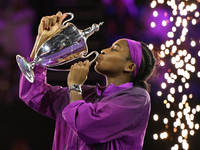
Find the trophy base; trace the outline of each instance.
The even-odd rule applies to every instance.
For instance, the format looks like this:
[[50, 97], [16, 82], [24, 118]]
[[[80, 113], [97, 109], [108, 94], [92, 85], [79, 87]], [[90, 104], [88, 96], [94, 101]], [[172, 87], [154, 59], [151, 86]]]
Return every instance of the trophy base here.
[[19, 55], [16, 56], [17, 63], [21, 71], [28, 81], [32, 83], [34, 82], [34, 73], [29, 62], [23, 57]]

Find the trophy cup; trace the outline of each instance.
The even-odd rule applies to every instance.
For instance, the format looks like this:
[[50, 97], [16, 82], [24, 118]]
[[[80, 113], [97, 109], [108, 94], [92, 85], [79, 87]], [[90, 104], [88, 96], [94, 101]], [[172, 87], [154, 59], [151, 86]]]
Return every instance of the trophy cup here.
[[[71, 18], [63, 22], [59, 30], [55, 33], [45, 42], [41, 45], [36, 54], [33, 61], [32, 62], [28, 62], [25, 58], [19, 55], [15, 56], [19, 67], [21, 71], [28, 81], [32, 83], [34, 82], [34, 72], [33, 70], [36, 64], [46, 68], [50, 70], [59, 71], [69, 71], [69, 69], [61, 70], [63, 69], [56, 69], [50, 68], [48, 67], [53, 67], [65, 64], [78, 58], [86, 58], [93, 54], [96, 54], [95, 58], [89, 63], [93, 63], [98, 56], [100, 54], [96, 51], [92, 51], [92, 52], [88, 54], [88, 49], [86, 41], [88, 37], [94, 33], [94, 32], [98, 31], [100, 26], [104, 23], [102, 22], [98, 24], [94, 24], [90, 27], [85, 29], [86, 30], [80, 30], [73, 24], [68, 21], [72, 20], [75, 16], [71, 13], [66, 13], [66, 14], [71, 16]], [[44, 30], [43, 34], [46, 31]], [[42, 36], [43, 35], [41, 35], [40, 40]], [[40, 39], [38, 42], [39, 43]]]

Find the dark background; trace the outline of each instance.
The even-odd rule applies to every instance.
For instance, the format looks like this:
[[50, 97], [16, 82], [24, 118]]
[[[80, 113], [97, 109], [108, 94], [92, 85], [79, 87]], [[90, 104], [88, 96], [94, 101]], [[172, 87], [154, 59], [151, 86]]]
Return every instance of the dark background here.
[[[0, 28], [4, 29], [1, 22], [13, 19], [6, 17], [6, 14], [18, 12], [24, 9], [30, 9], [33, 15], [31, 22], [31, 35], [34, 39], [30, 42], [32, 46], [37, 33], [37, 29], [41, 18], [46, 15], [50, 15], [54, 14], [58, 11], [74, 13], [75, 18], [71, 22], [75, 24], [79, 29], [84, 29], [91, 26], [94, 23], [104, 22], [104, 25], [100, 27], [100, 31], [96, 32], [87, 40], [89, 52], [95, 50], [99, 52], [104, 48], [109, 47], [117, 39], [125, 37], [141, 41], [148, 44], [152, 43], [157, 51], [160, 51], [160, 45], [165, 42], [167, 38], [166, 34], [170, 29], [168, 28], [152, 30], [150, 27], [150, 20], [155, 19], [151, 16], [153, 11], [150, 7], [151, 0], [133, 0], [135, 5], [131, 10], [135, 10], [130, 13], [122, 0], [117, 0], [110, 4], [106, 4], [99, 0], [15, 0], [15, 5], [10, 1], [0, 0], [0, 20], [1, 18]], [[18, 94], [19, 78], [20, 72], [15, 60], [15, 56], [18, 52], [14, 52], [9, 55], [3, 43], [0, 43], [1, 53], [0, 61], [5, 60], [6, 66], [1, 64], [0, 93], [0, 150], [50, 150], [52, 145], [55, 124], [54, 120], [45, 117], [37, 113], [28, 107], [19, 99]], [[183, 49], [187, 49], [196, 59], [196, 69], [195, 73], [190, 73], [191, 77], [188, 81], [190, 84], [190, 88], [184, 90], [182, 94], [175, 94], [176, 101], [171, 104], [170, 110], [166, 108], [163, 102], [169, 92], [169, 88], [172, 86], [176, 87], [181, 84], [179, 75], [175, 85], [171, 85], [164, 91], [162, 96], [157, 96], [157, 91], [161, 90], [160, 84], [165, 81], [164, 77], [164, 72], [176, 72], [176, 70], [170, 62], [172, 57], [169, 54], [164, 60], [166, 65], [163, 67], [157, 67], [157, 73], [150, 82], [151, 86], [152, 109], [148, 127], [146, 133], [143, 150], [170, 150], [176, 143], [181, 131], [179, 127], [176, 133], [173, 132], [173, 123], [176, 119], [168, 117], [171, 110], [179, 111], [178, 104], [183, 94], [193, 94], [192, 98], [188, 100], [191, 108], [195, 108], [199, 103], [199, 78], [197, 78], [197, 73], [199, 69], [199, 57], [196, 55], [199, 50], [199, 42], [196, 48], [191, 48], [189, 43], [191, 39], [199, 39], [199, 23], [195, 26], [188, 26], [191, 32], [188, 33], [188, 41], [183, 45]], [[50, 84], [66, 86], [67, 72], [58, 72], [48, 71], [47, 77]], [[85, 84], [90, 84], [95, 85], [96, 83], [105, 84], [104, 78], [95, 72], [92, 64], [88, 78]], [[187, 138], [191, 150], [197, 150], [200, 145], [198, 141], [200, 138], [198, 130], [195, 130], [195, 135]], [[156, 142], [153, 138], [154, 133], [159, 133], [168, 131], [168, 138], [163, 140], [159, 138]], [[171, 9], [164, 5], [160, 7], [160, 11], [167, 11], [169, 16]], [[168, 127], [164, 126], [162, 119], [166, 117], [169, 119]], [[153, 119], [153, 114], [159, 114], [160, 119], [156, 123]], [[199, 113], [197, 113], [194, 120], [195, 124], [200, 122]], [[1, 38], [6, 37], [0, 29]], [[166, 18], [157, 18], [157, 22]], [[179, 149], [182, 149], [181, 144], [179, 144]], [[18, 51], [24, 56], [22, 51]], [[177, 31], [178, 35], [181, 31]], [[65, 66], [69, 68], [69, 64]]]

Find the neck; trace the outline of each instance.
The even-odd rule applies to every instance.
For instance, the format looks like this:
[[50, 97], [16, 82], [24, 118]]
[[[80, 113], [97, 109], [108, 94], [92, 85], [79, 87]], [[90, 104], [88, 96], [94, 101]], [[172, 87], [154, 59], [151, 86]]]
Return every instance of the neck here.
[[128, 78], [123, 76], [111, 77], [106, 76], [106, 86], [110, 85], [112, 83], [117, 86], [118, 86], [125, 83], [130, 82], [130, 78]]

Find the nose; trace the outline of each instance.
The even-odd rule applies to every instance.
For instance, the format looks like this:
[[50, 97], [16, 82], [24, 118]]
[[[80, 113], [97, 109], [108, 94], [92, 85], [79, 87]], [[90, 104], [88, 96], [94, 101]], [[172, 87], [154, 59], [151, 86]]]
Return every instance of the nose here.
[[106, 49], [103, 49], [101, 52], [101, 54], [104, 54], [102, 55], [106, 54]]

